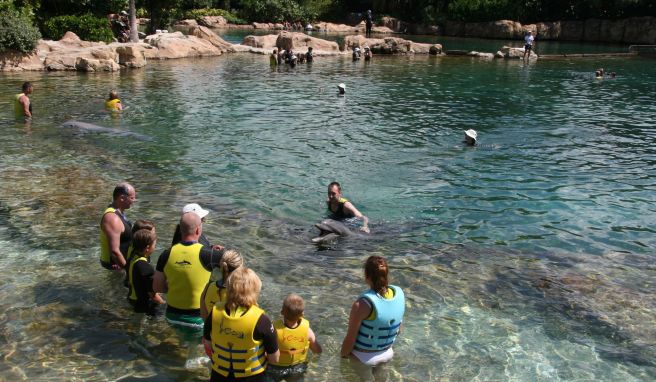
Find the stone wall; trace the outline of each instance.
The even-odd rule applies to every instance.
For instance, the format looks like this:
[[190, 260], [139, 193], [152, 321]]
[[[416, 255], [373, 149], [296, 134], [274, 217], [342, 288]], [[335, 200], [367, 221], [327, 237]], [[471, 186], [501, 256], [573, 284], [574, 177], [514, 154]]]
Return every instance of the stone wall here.
[[523, 25], [518, 22], [507, 20], [502, 20], [490, 22], [468, 23], [455, 21], [448, 21], [444, 24], [443, 33], [448, 36], [489, 38], [500, 39], [521, 39], [528, 30], [533, 31], [539, 40], [581, 41], [590, 42], [607, 42], [641, 44], [656, 44], [656, 17], [646, 16], [613, 21], [613, 20], [590, 19], [583, 21], [565, 21], [545, 22]]

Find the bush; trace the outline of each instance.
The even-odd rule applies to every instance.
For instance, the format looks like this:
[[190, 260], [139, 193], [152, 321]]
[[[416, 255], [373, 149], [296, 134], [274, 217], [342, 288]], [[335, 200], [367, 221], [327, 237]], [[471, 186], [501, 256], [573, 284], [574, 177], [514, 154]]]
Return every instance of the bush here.
[[317, 15], [306, 7], [302, 7], [293, 0], [242, 0], [241, 5], [242, 7], [239, 13], [241, 17], [251, 21], [276, 22], [291, 21], [289, 22], [302, 21], [311, 21], [316, 19]]
[[34, 50], [41, 36], [38, 28], [34, 26], [30, 18], [27, 14], [21, 13], [12, 9], [5, 9], [0, 15], [0, 52], [12, 50], [28, 53]]
[[201, 9], [194, 9], [186, 11], [183, 15], [182, 19], [193, 19], [198, 20], [205, 16], [221, 16], [225, 18], [227, 22], [235, 24], [246, 24], [247, 22], [228, 11], [223, 9], [207, 8]]
[[59, 16], [48, 19], [43, 26], [43, 32], [46, 37], [55, 40], [60, 40], [67, 31], [71, 31], [78, 35], [82, 40], [91, 41], [97, 41], [112, 42], [114, 37], [107, 19], [94, 16], [90, 14], [86, 14], [81, 16], [65, 15], [67, 16]]

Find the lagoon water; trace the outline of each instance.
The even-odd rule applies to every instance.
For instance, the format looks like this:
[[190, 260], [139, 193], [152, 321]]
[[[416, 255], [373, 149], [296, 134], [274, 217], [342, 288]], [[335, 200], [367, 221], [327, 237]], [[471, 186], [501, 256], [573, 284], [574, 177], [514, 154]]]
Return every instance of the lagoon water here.
[[[204, 228], [211, 241], [239, 249], [265, 283], [259, 304], [276, 318], [286, 293], [300, 293], [306, 300], [306, 314], [324, 346], [324, 354], [312, 360], [307, 381], [356, 381], [349, 368], [338, 356], [352, 301], [363, 288], [362, 262], [373, 253], [389, 259], [392, 282], [407, 291], [406, 319], [390, 368], [392, 381], [643, 381], [656, 379], [656, 270], [654, 266], [656, 195], [656, 65], [650, 59], [515, 62], [446, 57], [375, 57], [372, 63], [353, 63], [347, 58], [319, 58], [314, 64], [271, 70], [264, 55], [226, 55], [221, 57], [150, 63], [146, 68], [113, 74], [34, 73], [0, 74], [0, 243], [2, 247], [0, 289], [0, 380], [118, 380], [183, 381], [207, 379], [206, 368], [185, 369], [185, 360], [202, 354], [200, 346], [188, 350], [162, 318], [151, 320], [132, 314], [119, 278], [98, 265], [98, 220], [116, 182], [126, 179], [136, 185], [138, 201], [127, 216], [155, 220], [159, 237], [158, 253], [169, 244], [182, 205], [195, 201], [212, 211]], [[325, 186], [333, 180], [341, 181], [346, 195], [371, 219], [372, 236], [337, 241], [321, 248], [311, 244], [315, 223], [324, 216]], [[27, 127], [12, 121], [10, 97], [25, 79], [35, 83], [33, 123]], [[70, 118], [151, 136], [152, 142], [104, 134], [85, 134], [58, 126]], [[110, 88], [117, 88], [127, 109], [118, 119], [100, 111]], [[480, 146], [472, 148], [461, 144], [464, 129], [478, 130]], [[594, 80], [592, 73], [600, 65], [619, 74], [616, 79]], [[346, 83], [347, 97], [336, 97], [336, 83]]]

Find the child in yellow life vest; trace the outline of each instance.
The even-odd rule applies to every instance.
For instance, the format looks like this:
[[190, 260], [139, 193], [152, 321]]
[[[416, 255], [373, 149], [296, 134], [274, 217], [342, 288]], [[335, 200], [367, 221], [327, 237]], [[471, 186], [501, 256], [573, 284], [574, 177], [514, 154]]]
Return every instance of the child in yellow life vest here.
[[310, 327], [309, 321], [303, 317], [304, 307], [304, 301], [299, 295], [291, 294], [284, 299], [282, 310], [283, 319], [276, 320], [273, 324], [277, 334], [280, 353], [280, 357], [278, 362], [269, 364], [266, 371], [269, 381], [280, 382], [278, 381], [297, 382], [302, 382], [307, 368], [308, 348], [315, 354], [320, 354], [322, 349], [318, 342], [314, 333]]
[[120, 100], [116, 91], [112, 90], [113, 91], [110, 91], [108, 100], [106, 100], [105, 104], [105, 108], [109, 111], [121, 111], [123, 108]]

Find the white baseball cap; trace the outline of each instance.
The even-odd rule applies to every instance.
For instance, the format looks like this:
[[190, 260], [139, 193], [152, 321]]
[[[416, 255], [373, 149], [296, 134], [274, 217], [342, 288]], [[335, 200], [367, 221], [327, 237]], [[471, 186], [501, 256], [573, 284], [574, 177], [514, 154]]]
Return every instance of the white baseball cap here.
[[182, 210], [182, 214], [192, 212], [199, 216], [201, 219], [208, 215], [209, 211], [208, 210], [204, 210], [199, 204], [195, 203], [191, 203], [184, 206]]
[[337, 85], [338, 88], [345, 89], [345, 84], [343, 83], [341, 83]]
[[470, 130], [466, 130], [465, 133], [467, 136], [471, 138], [475, 141], [477, 138], [477, 132], [474, 130], [472, 129], [468, 129]]

